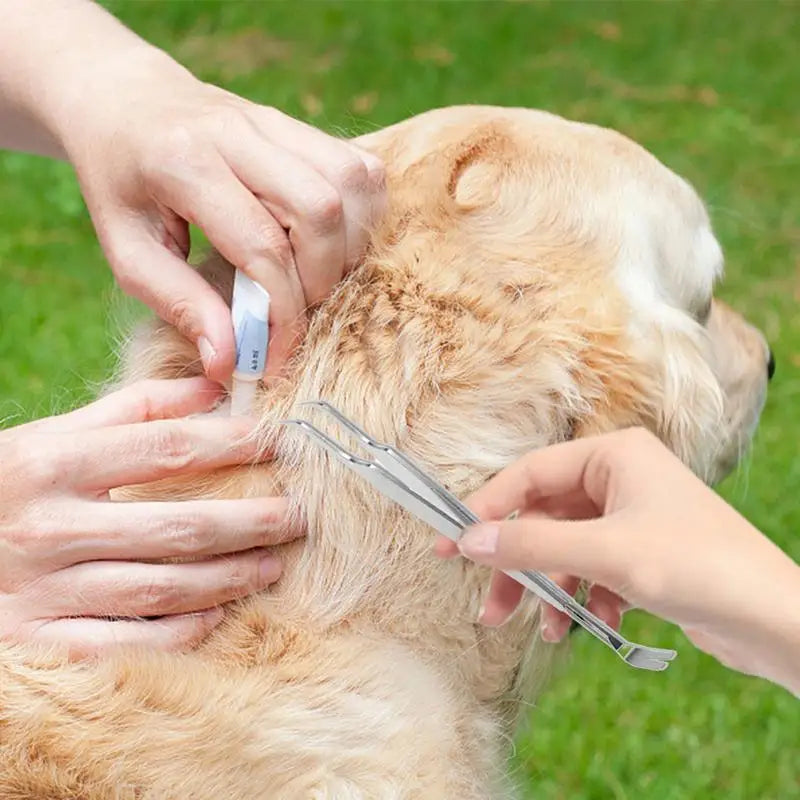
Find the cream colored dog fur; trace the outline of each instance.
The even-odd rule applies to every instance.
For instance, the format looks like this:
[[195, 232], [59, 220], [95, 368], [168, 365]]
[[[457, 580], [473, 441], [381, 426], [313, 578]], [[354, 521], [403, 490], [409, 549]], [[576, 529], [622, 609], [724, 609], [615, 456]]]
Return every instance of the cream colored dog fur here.
[[[409, 518], [309, 443], [274, 426], [307, 399], [326, 398], [379, 437], [396, 443], [462, 496], [533, 447], [637, 424], [652, 430], [708, 481], [716, 480], [735, 463], [755, 428], [765, 394], [767, 349], [760, 334], [710, 297], [723, 260], [703, 206], [690, 186], [631, 141], [614, 132], [529, 110], [461, 107], [429, 112], [357, 140], [387, 161], [390, 204], [362, 263], [309, 318], [309, 334], [286, 379], [260, 394], [261, 436], [276, 454], [272, 463], [138, 489], [149, 497], [232, 497], [285, 492], [307, 525], [308, 540], [282, 547], [286, 574], [272, 591], [229, 607], [225, 621], [200, 648], [185, 655], [127, 651], [98, 664], [71, 664], [58, 654], [40, 655], [17, 645], [0, 647], [0, 798], [277, 799], [501, 798], [514, 795], [503, 773], [508, 744], [534, 677], [545, 670], [551, 650], [536, 638], [537, 606], [530, 601], [499, 631], [475, 624], [488, 573], [460, 559], [443, 563], [431, 556], [433, 532]], [[156, 323], [138, 336], [124, 360], [125, 379], [198, 374], [197, 352], [170, 328]], [[214, 256], [202, 269], [228, 298], [232, 268]], [[598, 669], [626, 670], [597, 644]]]

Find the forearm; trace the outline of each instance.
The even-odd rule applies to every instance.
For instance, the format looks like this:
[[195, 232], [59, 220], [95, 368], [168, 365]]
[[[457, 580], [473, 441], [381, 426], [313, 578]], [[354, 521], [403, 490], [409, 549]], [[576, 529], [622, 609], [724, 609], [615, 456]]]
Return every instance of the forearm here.
[[775, 602], [768, 631], [773, 646], [765, 650], [761, 672], [763, 676], [783, 686], [800, 698], [800, 567], [792, 563], [786, 564], [785, 580], [775, 596]]
[[65, 135], [70, 124], [80, 126], [81, 107], [104, 100], [92, 94], [93, 84], [102, 78], [110, 63], [135, 55], [145, 59], [166, 57], [123, 26], [110, 14], [90, 0], [0, 0], [0, 148], [15, 149], [60, 158], [66, 158]]

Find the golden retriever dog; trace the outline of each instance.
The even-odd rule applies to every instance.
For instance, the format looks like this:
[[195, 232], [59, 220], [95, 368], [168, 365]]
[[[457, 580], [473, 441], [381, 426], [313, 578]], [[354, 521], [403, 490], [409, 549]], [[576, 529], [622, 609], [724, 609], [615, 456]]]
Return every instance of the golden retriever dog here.
[[[129, 650], [90, 664], [5, 644], [0, 651], [0, 798], [155, 800], [482, 798], [514, 796], [503, 767], [516, 721], [553, 649], [537, 637], [537, 602], [528, 599], [505, 626], [492, 631], [476, 623], [489, 573], [462, 559], [442, 561], [432, 556], [433, 532], [385, 499], [304, 437], [275, 423], [301, 414], [325, 428], [326, 420], [299, 406], [311, 398], [328, 400], [376, 436], [399, 446], [462, 497], [529, 450], [564, 440], [636, 425], [651, 430], [710, 483], [732, 468], [753, 433], [765, 397], [769, 352], [761, 334], [711, 296], [724, 262], [703, 205], [691, 187], [636, 144], [615, 132], [526, 109], [458, 107], [431, 111], [356, 140], [386, 160], [390, 200], [363, 259], [327, 300], [308, 312], [309, 332], [286, 377], [261, 390], [258, 400], [259, 434], [275, 456], [269, 463], [136, 488], [137, 496], [184, 498], [287, 495], [308, 529], [307, 539], [281, 546], [286, 571], [274, 590], [229, 606], [225, 620], [201, 646], [186, 655]], [[192, 346], [164, 324], [154, 323], [136, 336], [123, 360], [124, 380], [199, 374], [200, 363]], [[226, 298], [230, 296], [232, 268], [217, 255], [201, 268]], [[628, 669], [608, 656], [608, 669]]]

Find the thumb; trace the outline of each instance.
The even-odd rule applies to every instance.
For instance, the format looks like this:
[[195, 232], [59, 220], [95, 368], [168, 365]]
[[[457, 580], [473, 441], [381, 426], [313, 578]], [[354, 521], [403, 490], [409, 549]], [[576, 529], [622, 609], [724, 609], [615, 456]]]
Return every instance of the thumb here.
[[467, 529], [458, 544], [460, 553], [471, 560], [500, 569], [532, 569], [548, 573], [564, 573], [607, 584], [617, 570], [618, 556], [615, 560], [607, 518], [575, 521], [556, 520], [545, 516], [536, 516], [505, 521], [481, 523]]

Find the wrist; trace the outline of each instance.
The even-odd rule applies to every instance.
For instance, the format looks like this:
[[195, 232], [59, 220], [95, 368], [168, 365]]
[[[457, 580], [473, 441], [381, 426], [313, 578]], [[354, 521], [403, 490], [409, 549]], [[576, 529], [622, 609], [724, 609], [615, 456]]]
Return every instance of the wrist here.
[[43, 105], [42, 119], [51, 135], [58, 140], [66, 155], [73, 162], [86, 145], [93, 148], [121, 129], [125, 129], [153, 88], [162, 85], [170, 74], [192, 77], [187, 71], [164, 52], [140, 40], [135, 40], [124, 48], [115, 48], [111, 51], [97, 50], [89, 56], [78, 56], [68, 67], [70, 77], [68, 81], [53, 82], [55, 90]]
[[800, 568], [786, 556], [781, 570], [770, 573], [770, 585], [764, 588], [760, 598], [753, 598], [753, 608], [759, 610], [737, 636], [737, 648], [739, 652], [743, 671], [763, 678], [782, 686], [800, 697]]
[[763, 677], [781, 685], [800, 698], [800, 569], [795, 568], [794, 588], [781, 596], [781, 602], [773, 610], [774, 621], [771, 627], [774, 649], [763, 658]]

